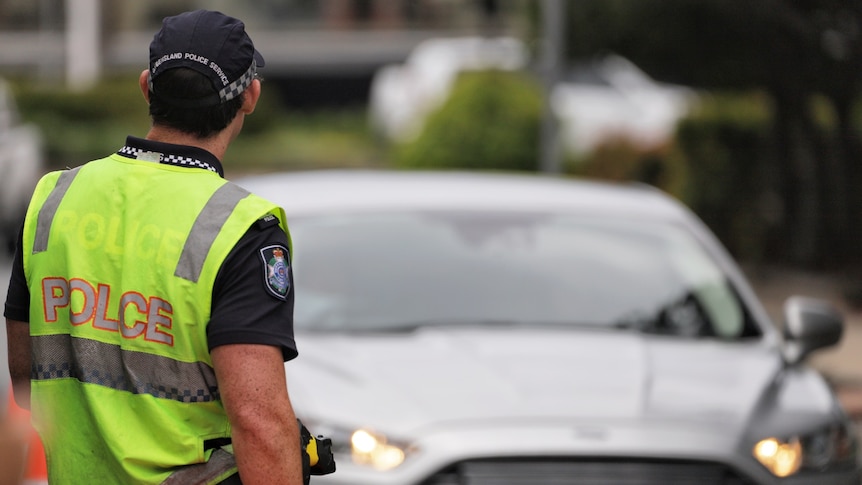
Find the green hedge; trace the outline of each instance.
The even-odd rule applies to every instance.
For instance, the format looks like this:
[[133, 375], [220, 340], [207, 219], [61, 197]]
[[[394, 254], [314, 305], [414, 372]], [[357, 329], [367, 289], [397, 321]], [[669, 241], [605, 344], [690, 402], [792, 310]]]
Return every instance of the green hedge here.
[[564, 172], [570, 175], [616, 182], [636, 181], [657, 187], [680, 199], [684, 198], [687, 184], [688, 170], [686, 160], [673, 150], [673, 144], [645, 149], [625, 137], [621, 136], [608, 139], [601, 143], [589, 154], [576, 157], [569, 156], [564, 162]]
[[703, 94], [693, 111], [678, 123], [674, 138], [668, 145], [644, 151], [623, 137], [607, 140], [588, 155], [566, 161], [566, 173], [613, 181], [637, 181], [656, 186], [676, 197], [700, 216], [737, 258], [752, 261], [761, 260], [766, 257], [767, 243], [773, 215], [769, 214], [769, 196], [762, 189], [769, 158], [773, 156], [771, 144], [771, 116], [767, 98], [759, 93], [731, 94]]
[[[227, 154], [226, 169], [229, 173], [319, 168], [380, 166], [381, 156], [368, 127], [364, 110], [359, 109], [319, 112], [305, 112], [284, 110], [275, 85], [268, 87], [269, 81], [264, 81], [261, 98], [255, 112], [245, 120], [242, 134], [231, 146]], [[37, 84], [21, 80], [11, 84], [23, 119], [40, 127], [45, 143], [48, 169], [79, 165], [111, 153], [121, 146], [127, 135], [145, 137], [150, 125], [146, 103], [139, 88], [137, 73], [104, 80], [92, 89], [82, 92], [73, 92], [58, 86]]]
[[[566, 160], [563, 170], [566, 174], [613, 181], [638, 181], [656, 186], [679, 199], [701, 217], [737, 257], [756, 261], [764, 256], [770, 223], [770, 214], [764, 212], [769, 202], [761, 189], [768, 158], [773, 155], [771, 149], [771, 118], [768, 100], [765, 96], [755, 93], [729, 95], [703, 94], [693, 112], [679, 123], [674, 140], [662, 147], [645, 150], [622, 137], [606, 141], [588, 155]], [[541, 117], [541, 89], [535, 81], [524, 73], [490, 71], [460, 75], [447, 101], [427, 118], [424, 129], [416, 140], [394, 147], [393, 159], [395, 167], [415, 169], [485, 169], [534, 171], [538, 169], [538, 147]]]
[[457, 79], [446, 102], [428, 117], [423, 130], [417, 139], [395, 148], [393, 158], [395, 167], [417, 169], [483, 169], [506, 170], [536, 170], [542, 105], [541, 90], [538, 84], [526, 74], [500, 71], [485, 71], [461, 74]]
[[773, 156], [771, 144], [772, 121], [768, 101], [763, 95], [755, 93], [746, 95], [710, 96], [703, 98], [697, 110], [679, 123], [676, 135], [677, 152], [688, 168], [685, 188], [682, 198], [717, 234], [737, 257], [751, 261], [762, 260], [765, 256], [768, 233], [770, 229], [769, 196], [763, 189], [769, 157]]
[[149, 124], [144, 98], [137, 86], [137, 77], [130, 76], [107, 79], [92, 89], [82, 92], [74, 92], [56, 86], [19, 82], [13, 84], [13, 90], [22, 119], [40, 126], [45, 143], [48, 168], [54, 168], [79, 165], [89, 160], [102, 157], [116, 150], [123, 142], [128, 134], [145, 135]]

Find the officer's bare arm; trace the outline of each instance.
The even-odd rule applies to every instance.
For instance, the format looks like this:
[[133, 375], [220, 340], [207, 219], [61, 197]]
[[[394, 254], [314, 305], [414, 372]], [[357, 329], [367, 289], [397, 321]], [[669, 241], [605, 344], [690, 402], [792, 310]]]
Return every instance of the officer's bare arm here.
[[28, 323], [15, 320], [6, 319], [8, 362], [16, 404], [25, 409], [30, 409], [30, 373], [31, 355]]
[[241, 480], [245, 485], [278, 483], [280, 484], [299, 485], [303, 483], [299, 433], [294, 413], [288, 395], [281, 348], [272, 346], [244, 344], [233, 344], [215, 347], [211, 353], [221, 395], [232, 429], [232, 440]]

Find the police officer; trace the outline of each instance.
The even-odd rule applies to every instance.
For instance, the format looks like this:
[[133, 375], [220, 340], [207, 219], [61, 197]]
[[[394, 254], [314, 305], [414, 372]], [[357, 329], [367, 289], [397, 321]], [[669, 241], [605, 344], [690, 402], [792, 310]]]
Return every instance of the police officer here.
[[303, 480], [298, 427], [285, 384], [284, 362], [297, 356], [293, 335], [293, 294], [290, 241], [283, 209], [225, 180], [221, 160], [259, 99], [261, 88], [256, 72], [264, 63], [240, 21], [217, 12], [200, 10], [166, 18], [151, 44], [149, 68], [139, 78], [153, 124], [145, 139], [130, 137], [116, 153], [73, 169], [48, 173], [36, 187], [19, 240], [5, 311], [9, 344], [9, 364], [17, 400], [32, 411], [33, 422], [44, 442], [51, 483], [161, 483], [189, 465], [207, 463], [216, 453], [233, 452], [236, 465], [218, 472], [221, 483], [301, 484]]

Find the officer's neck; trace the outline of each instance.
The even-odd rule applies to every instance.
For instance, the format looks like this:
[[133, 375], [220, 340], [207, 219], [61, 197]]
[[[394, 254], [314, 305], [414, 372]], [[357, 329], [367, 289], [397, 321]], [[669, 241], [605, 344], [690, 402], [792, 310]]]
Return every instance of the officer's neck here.
[[152, 126], [145, 138], [148, 140], [179, 145], [191, 146], [203, 149], [214, 155], [220, 161], [222, 161], [229, 144], [233, 137], [232, 133], [228, 130], [223, 131], [211, 137], [205, 138], [201, 138], [164, 126]]

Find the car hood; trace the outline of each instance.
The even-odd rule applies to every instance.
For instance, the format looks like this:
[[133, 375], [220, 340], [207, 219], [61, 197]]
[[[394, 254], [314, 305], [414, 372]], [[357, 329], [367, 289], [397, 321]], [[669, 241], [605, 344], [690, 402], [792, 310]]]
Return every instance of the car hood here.
[[333, 424], [364, 425], [401, 433], [412, 433], [426, 426], [456, 423], [522, 419], [607, 420], [680, 420], [735, 427], [743, 426], [763, 396], [770, 389], [782, 364], [777, 353], [760, 342], [736, 343], [651, 336], [633, 332], [528, 329], [430, 328], [402, 334], [342, 334], [298, 333], [300, 357], [286, 364], [290, 392], [298, 415], [323, 418]]

